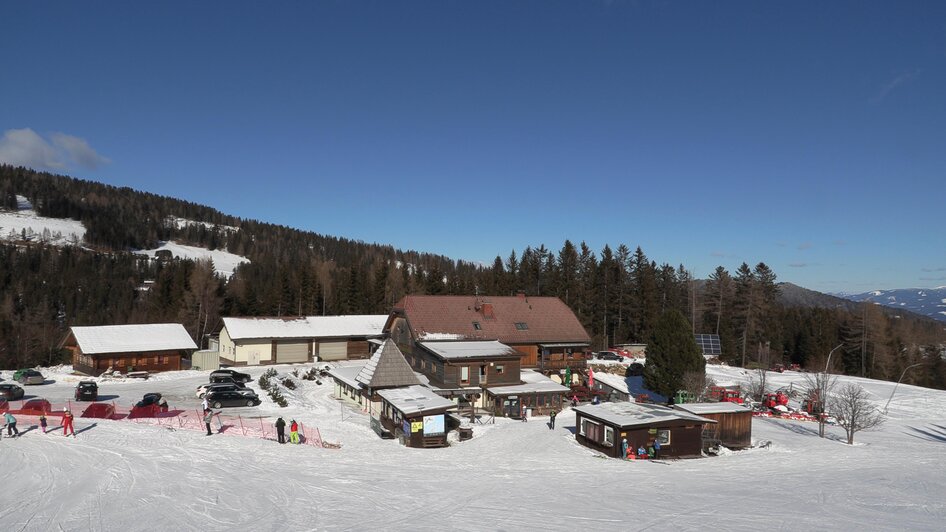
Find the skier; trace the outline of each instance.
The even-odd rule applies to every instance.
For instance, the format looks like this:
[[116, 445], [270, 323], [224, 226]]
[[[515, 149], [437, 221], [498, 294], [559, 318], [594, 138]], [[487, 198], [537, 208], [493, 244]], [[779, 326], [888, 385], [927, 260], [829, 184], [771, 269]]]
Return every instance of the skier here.
[[41, 413], [40, 417], [39, 418], [40, 423], [43, 433], [46, 434], [47, 430], [47, 418], [46, 418], [44, 413]]
[[521, 421], [523, 422], [527, 422], [527, 409], [524, 403], [521, 407]]
[[290, 426], [290, 442], [294, 444], [300, 443], [298, 432], [298, 425], [296, 421], [292, 418]]
[[8, 436], [19, 436], [19, 432], [16, 426], [17, 422], [15, 418], [9, 411], [4, 414], [4, 420], [5, 420], [8, 433]]
[[205, 411], [209, 409], [209, 404], [207, 399], [206, 394], [205, 394], [202, 400], [202, 409]]
[[556, 412], [555, 410], [552, 410], [550, 414], [550, 430], [554, 430], [555, 426]]
[[61, 422], [64, 431], [63, 435], [68, 436], [70, 432], [74, 438], [76, 437], [73, 425], [73, 414], [67, 409], [69, 408], [64, 408]]
[[661, 446], [659, 438], [657, 441], [656, 439], [653, 446], [654, 452], [654, 459], [659, 459], [660, 452]]
[[211, 427], [210, 425], [214, 415], [212, 411], [208, 408], [209, 409], [205, 409], [204, 421], [206, 426], [207, 431], [207, 435], [212, 435]]
[[275, 423], [275, 425], [277, 432], [277, 439], [279, 444], [285, 444], [285, 426], [286, 424], [282, 417], [280, 416]]

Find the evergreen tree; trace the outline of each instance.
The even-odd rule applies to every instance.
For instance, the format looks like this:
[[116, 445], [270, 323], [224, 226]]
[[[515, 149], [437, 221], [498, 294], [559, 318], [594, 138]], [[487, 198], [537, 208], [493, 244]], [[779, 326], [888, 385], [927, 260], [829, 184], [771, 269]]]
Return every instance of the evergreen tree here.
[[671, 397], [682, 387], [684, 375], [691, 372], [705, 373], [705, 361], [691, 331], [689, 322], [678, 310], [671, 310], [662, 314], [658, 320], [649, 339], [647, 349], [647, 363], [644, 368], [644, 383], [647, 388], [664, 396]]

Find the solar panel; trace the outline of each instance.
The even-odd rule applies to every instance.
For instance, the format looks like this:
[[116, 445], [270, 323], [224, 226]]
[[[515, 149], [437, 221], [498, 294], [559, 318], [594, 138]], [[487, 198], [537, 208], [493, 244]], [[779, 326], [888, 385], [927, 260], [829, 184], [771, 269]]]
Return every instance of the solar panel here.
[[695, 340], [700, 347], [704, 356], [718, 356], [722, 355], [719, 335], [715, 334], [695, 334]]

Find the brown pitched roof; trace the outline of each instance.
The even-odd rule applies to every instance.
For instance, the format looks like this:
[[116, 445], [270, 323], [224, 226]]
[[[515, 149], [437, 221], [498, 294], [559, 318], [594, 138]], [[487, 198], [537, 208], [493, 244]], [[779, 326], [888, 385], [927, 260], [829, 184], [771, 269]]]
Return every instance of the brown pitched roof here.
[[410, 366], [399, 349], [393, 341], [388, 339], [378, 349], [356, 377], [355, 380], [372, 389], [419, 385], [420, 383]]
[[[590, 337], [569, 307], [556, 297], [497, 296], [444, 296], [413, 295], [402, 298], [395, 306], [395, 312], [403, 311], [409, 321], [414, 338], [420, 340], [438, 338], [438, 334], [456, 335], [456, 339], [495, 339], [506, 344], [573, 343], [590, 343]], [[474, 321], [480, 326], [477, 330]], [[386, 329], [391, 325], [389, 320]]]

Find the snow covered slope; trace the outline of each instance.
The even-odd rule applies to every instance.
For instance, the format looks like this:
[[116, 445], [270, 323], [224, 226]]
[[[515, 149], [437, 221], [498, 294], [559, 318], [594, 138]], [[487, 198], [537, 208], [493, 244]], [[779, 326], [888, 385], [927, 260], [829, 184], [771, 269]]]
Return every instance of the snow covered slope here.
[[946, 286], [926, 289], [910, 289], [876, 290], [859, 294], [843, 296], [853, 301], [868, 301], [885, 306], [904, 309], [942, 321], [946, 321]]
[[163, 243], [160, 247], [149, 250], [137, 250], [135, 253], [154, 257], [157, 251], [164, 250], [170, 251], [174, 257], [195, 260], [212, 260], [214, 265], [215, 271], [227, 278], [231, 277], [238, 265], [245, 262], [249, 262], [249, 259], [221, 250], [209, 250], [204, 248], [182, 245], [172, 241]]
[[[475, 439], [442, 449], [410, 449], [377, 437], [369, 428], [365, 413], [330, 398], [330, 385], [305, 382], [288, 396], [290, 407], [280, 410], [267, 399], [256, 409], [237, 409], [248, 415], [285, 416], [319, 428], [326, 440], [342, 443], [336, 450], [154, 427], [127, 422], [77, 419], [78, 439], [30, 430], [21, 438], [0, 440], [4, 484], [0, 494], [0, 521], [6, 530], [410, 530], [763, 530], [941, 530], [946, 518], [946, 464], [942, 458], [946, 449], [946, 392], [901, 385], [890, 407], [890, 421], [880, 430], [858, 434], [856, 446], [844, 445], [842, 429], [829, 426], [827, 439], [818, 438], [815, 424], [755, 418], [752, 438], [772, 445], [713, 458], [659, 462], [630, 462], [606, 458], [574, 442], [574, 416], [568, 409], [560, 414], [554, 431], [539, 418], [526, 423], [498, 420], [496, 425], [474, 426]], [[100, 381], [100, 394], [118, 396], [114, 401], [126, 405], [150, 390], [164, 393], [172, 406], [196, 407], [193, 391], [207, 373], [186, 371], [159, 375], [148, 381]], [[61, 399], [69, 397], [78, 377], [46, 373], [56, 383], [28, 388], [27, 393]], [[854, 378], [883, 406], [894, 384]], [[733, 368], [709, 367], [710, 375], [718, 381], [742, 381], [748, 376]], [[777, 386], [803, 383], [803, 374], [788, 372], [769, 376]], [[265, 368], [248, 368], [255, 377]], [[291, 368], [275, 366], [283, 374]]]
[[86, 230], [81, 222], [69, 219], [50, 218], [39, 216], [25, 197], [17, 195], [18, 207], [17, 212], [4, 211], [0, 210], [0, 240], [22, 240], [24, 233], [28, 240], [43, 241], [52, 245], [61, 245], [81, 244], [85, 234]]

